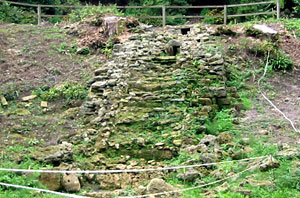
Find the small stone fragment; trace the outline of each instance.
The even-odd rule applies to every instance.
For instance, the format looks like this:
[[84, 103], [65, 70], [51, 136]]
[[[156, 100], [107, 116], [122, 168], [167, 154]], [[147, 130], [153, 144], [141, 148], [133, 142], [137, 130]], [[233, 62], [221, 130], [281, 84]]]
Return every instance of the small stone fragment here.
[[247, 153], [244, 151], [243, 150], [239, 150], [239, 151], [234, 152], [231, 156], [233, 160], [239, 160], [247, 157]]
[[256, 180], [251, 178], [246, 181], [244, 182], [247, 184], [252, 185], [250, 186], [263, 187], [270, 187], [274, 186], [274, 183], [270, 182], [272, 181], [264, 180]]
[[176, 140], [174, 140], [173, 143], [174, 145], [179, 146], [182, 144], [182, 140], [180, 139]]
[[252, 27], [255, 29], [261, 31], [266, 34], [277, 34], [278, 32], [271, 28], [265, 25], [257, 24], [256, 24]]
[[64, 162], [71, 161], [73, 157], [72, 144], [66, 142], [62, 142], [62, 144], [52, 146], [42, 147], [33, 152], [31, 155], [32, 158], [41, 162], [48, 163], [55, 163], [60, 162], [58, 163]]
[[218, 192], [227, 192], [229, 190], [230, 186], [226, 181], [225, 183], [224, 183], [221, 185], [215, 188], [215, 191]]
[[156, 147], [161, 146], [165, 145], [164, 144], [163, 142], [159, 142], [155, 144]]
[[209, 98], [199, 98], [198, 101], [200, 104], [205, 105], [211, 105], [212, 103], [211, 99]]
[[4, 96], [0, 96], [1, 102], [1, 103], [3, 106], [7, 106], [8, 104], [8, 103], [5, 97]]
[[41, 101], [41, 107], [43, 108], [47, 108], [48, 106], [47, 101]]
[[27, 104], [26, 102], [25, 107], [29, 107], [33, 104], [30, 102], [28, 103]]
[[22, 97], [22, 101], [25, 102], [26, 102], [33, 99], [37, 97], [37, 95], [29, 95], [31, 96]]
[[136, 192], [138, 195], [142, 195], [146, 193], [146, 187], [142, 186], [138, 186], [137, 190], [136, 188]]
[[198, 178], [202, 178], [204, 176], [196, 170], [194, 169], [189, 169], [187, 172], [178, 174], [177, 177], [178, 178], [182, 180], [187, 181], [193, 182], [194, 181]]

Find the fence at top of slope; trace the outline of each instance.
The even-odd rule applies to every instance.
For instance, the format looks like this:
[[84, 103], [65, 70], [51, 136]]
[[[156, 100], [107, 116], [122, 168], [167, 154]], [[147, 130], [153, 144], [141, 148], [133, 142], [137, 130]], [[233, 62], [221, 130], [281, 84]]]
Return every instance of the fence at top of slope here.
[[[218, 18], [223, 17], [224, 24], [228, 24], [227, 23], [228, 18], [240, 17], [245, 16], [269, 15], [276, 15], [277, 19], [281, 18], [280, 17], [280, 0], [275, 0], [277, 1], [272, 1], [258, 2], [242, 4], [219, 5], [199, 6], [167, 6], [163, 5], [149, 6], [114, 6], [115, 8], [120, 9], [161, 9], [161, 15], [157, 16], [134, 16], [138, 18], [149, 19], [162, 19], [162, 25], [165, 26], [166, 24], [167, 18], [179, 18], [183, 19], [204, 18]], [[27, 7], [32, 7], [36, 8], [36, 14], [29, 14], [37, 17], [37, 24], [40, 25], [43, 17], [64, 17], [68, 15], [57, 15], [53, 14], [53, 15], [42, 14], [42, 8], [66, 8], [79, 9], [89, 7], [96, 7], [92, 5], [85, 5], [87, 6], [79, 5], [48, 5], [32, 4], [15, 2], [0, 0], [0, 3], [8, 3], [12, 5], [22, 6]], [[204, 8], [208, 8], [223, 9], [224, 13], [223, 16], [218, 15], [212, 16], [202, 16], [198, 15], [190, 16], [168, 16], [166, 10], [169, 9], [202, 9]], [[276, 11], [272, 10], [261, 12], [250, 13], [238, 14], [234, 14], [228, 15], [228, 8], [241, 7], [255, 6], [260, 5], [271, 5], [276, 4]], [[108, 8], [111, 6], [104, 6]]]

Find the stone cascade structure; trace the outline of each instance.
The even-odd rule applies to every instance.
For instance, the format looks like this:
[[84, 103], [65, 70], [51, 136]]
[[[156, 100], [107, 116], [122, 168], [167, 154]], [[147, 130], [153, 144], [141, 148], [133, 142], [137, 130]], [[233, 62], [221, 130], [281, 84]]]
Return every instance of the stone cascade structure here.
[[180, 27], [174, 27], [133, 35], [125, 43], [113, 45], [112, 59], [103, 64], [95, 71], [95, 75], [91, 82], [91, 94], [88, 101], [81, 108], [82, 112], [90, 116], [91, 123], [96, 125], [99, 129], [92, 145], [87, 149], [95, 152], [116, 151], [123, 155], [133, 156], [139, 158], [160, 160], [172, 158], [177, 152], [182, 144], [192, 143], [194, 137], [206, 130], [204, 125], [205, 121], [213, 117], [215, 112], [224, 106], [230, 105], [233, 98], [239, 98], [234, 87], [226, 87], [226, 63], [219, 48], [217, 47], [213, 37], [204, 32], [199, 27], [186, 27], [183, 35]]

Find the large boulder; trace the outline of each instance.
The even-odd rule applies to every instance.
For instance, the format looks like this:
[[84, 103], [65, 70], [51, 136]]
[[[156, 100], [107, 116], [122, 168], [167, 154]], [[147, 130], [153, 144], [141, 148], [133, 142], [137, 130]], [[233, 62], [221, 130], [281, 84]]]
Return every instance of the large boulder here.
[[60, 189], [61, 187], [61, 175], [58, 173], [41, 173], [40, 177], [39, 179], [42, 184], [47, 187], [47, 189], [54, 191], [56, 191]]
[[180, 42], [175, 40], [172, 40], [168, 42], [165, 47], [165, 52], [166, 50], [167, 55], [171, 56], [175, 56], [176, 54], [180, 53], [180, 48], [181, 44]]
[[231, 142], [233, 138], [232, 137], [230, 134], [231, 133], [225, 132], [220, 133], [217, 137], [217, 142], [220, 144], [225, 144]]
[[180, 173], [177, 175], [177, 179], [178, 178], [182, 180], [192, 182], [196, 180], [197, 178], [201, 178], [205, 175], [202, 175], [201, 173], [194, 169], [190, 169], [186, 172], [184, 173]]
[[[167, 192], [175, 191], [176, 189], [171, 185], [165, 182], [163, 179], [156, 178], [151, 180], [147, 187], [147, 192], [150, 194], [156, 193]], [[178, 193], [169, 193], [170, 196], [168, 196], [174, 198], [178, 197], [179, 198], [180, 196], [180, 194]]]
[[131, 175], [127, 173], [122, 173], [124, 174], [100, 174], [96, 176], [96, 180], [99, 184], [99, 188], [102, 190], [113, 190], [118, 189], [125, 188], [132, 183], [132, 175]]
[[79, 192], [81, 188], [81, 186], [77, 175], [75, 174], [64, 174], [63, 178], [62, 179], [62, 185], [65, 190], [69, 192]]
[[72, 161], [73, 152], [72, 151], [72, 144], [66, 142], [62, 142], [64, 143], [58, 145], [41, 148], [31, 154], [32, 158], [41, 162], [54, 164], [63, 162]]
[[207, 146], [214, 146], [216, 142], [217, 138], [216, 136], [212, 135], [206, 135], [202, 140], [201, 138], [200, 144], [205, 144]]

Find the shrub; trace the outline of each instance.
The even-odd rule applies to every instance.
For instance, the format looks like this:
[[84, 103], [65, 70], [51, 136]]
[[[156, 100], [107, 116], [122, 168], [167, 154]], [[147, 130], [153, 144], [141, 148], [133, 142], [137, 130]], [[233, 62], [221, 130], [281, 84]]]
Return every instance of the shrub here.
[[252, 25], [248, 26], [245, 28], [245, 33], [247, 36], [258, 37], [262, 35], [263, 33], [263, 32], [252, 27]]
[[88, 91], [85, 86], [82, 85], [82, 84], [66, 83], [60, 86], [56, 86], [51, 88], [47, 86], [41, 87], [31, 93], [38, 96], [43, 100], [50, 101], [52, 101], [61, 98], [66, 100], [66, 104], [68, 105], [72, 104], [75, 100], [83, 100], [87, 97], [88, 93]]
[[269, 61], [269, 65], [272, 66], [273, 69], [278, 70], [284, 70], [282, 71], [291, 70], [293, 68], [293, 64], [292, 60], [281, 51], [276, 51], [278, 52], [274, 54], [270, 57]]
[[[170, 0], [164, 1], [158, 0], [160, 1], [145, 0], [137, 1], [131, 0], [129, 3], [130, 6], [139, 6], [141, 5], [146, 6], [167, 5], [165, 6], [172, 5], [185, 6], [190, 5], [184, 0]], [[126, 9], [125, 14], [131, 16], [162, 16], [162, 9], [160, 8], [148, 8], [146, 9]], [[166, 10], [166, 15], [169, 16], [181, 16], [186, 14], [187, 10], [185, 9], [170, 9], [170, 8]], [[141, 23], [151, 24], [155, 26], [161, 26], [162, 24], [162, 19], [140, 19]], [[172, 25], [182, 24], [186, 22], [186, 20], [179, 18], [167, 18], [166, 23]]]
[[37, 17], [27, 15], [30, 14], [34, 14], [36, 13], [32, 10], [25, 10], [24, 8], [12, 6], [8, 3], [1, 3], [0, 1], [0, 22], [13, 23], [19, 23], [23, 24], [28, 23], [36, 23], [37, 20], [36, 19]]
[[73, 10], [69, 15], [69, 20], [72, 22], [82, 21], [84, 19], [92, 16], [97, 14], [108, 13], [112, 13], [117, 16], [123, 16], [123, 13], [118, 10], [115, 5], [110, 5], [110, 7], [107, 7], [100, 4], [101, 5], [91, 7], [87, 7], [79, 9]]
[[17, 86], [15, 83], [8, 83], [4, 85], [0, 90], [0, 95], [3, 95], [6, 99], [6, 100], [10, 101], [18, 99], [20, 91], [21, 91]]
[[294, 4], [295, 2], [295, 7], [293, 7], [293, 9], [296, 13], [300, 14], [300, 0], [293, 0]]
[[293, 63], [291, 59], [287, 56], [283, 50], [279, 49], [278, 44], [277, 42], [273, 43], [272, 41], [264, 41], [263, 43], [257, 42], [251, 43], [248, 47], [249, 52], [255, 55], [256, 56], [264, 57], [264, 62], [266, 62], [269, 54], [269, 64], [273, 70], [282, 70], [284, 71], [293, 69]]
[[[25, 7], [19, 6], [21, 7], [14, 6], [8, 3], [4, 3], [0, 2], [0, 22], [15, 23], [22, 23], [20, 24], [29, 23], [37, 23], [36, 11], [36, 7]], [[21, 0], [17, 2], [21, 2], [35, 4], [57, 5], [80, 5], [80, 1], [78, 0], [50, 0], [52, 1], [44, 0], [31, 0], [27, 1], [25, 0]], [[67, 14], [71, 12], [71, 8], [43, 8], [41, 13], [52, 14], [50, 15], [55, 14], [60, 15]], [[49, 19], [50, 23], [55, 23], [60, 22], [63, 20], [59, 17], [50, 17]]]
[[[204, 22], [210, 24], [222, 24], [223, 22], [223, 18], [224, 12], [222, 9], [221, 11], [218, 9], [214, 9], [212, 10], [205, 15], [206, 16], [208, 16], [208, 18], [204, 18], [203, 21]], [[218, 16], [219, 17], [214, 17], [214, 16]], [[215, 18], [212, 18], [213, 17]]]
[[64, 42], [60, 43], [59, 45], [55, 46], [52, 47], [55, 49], [60, 53], [63, 54], [69, 54], [76, 53], [78, 49], [78, 46], [76, 42], [72, 43], [74, 44], [69, 45], [68, 43]]

